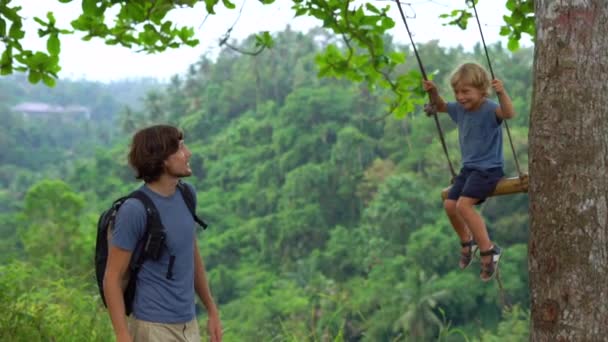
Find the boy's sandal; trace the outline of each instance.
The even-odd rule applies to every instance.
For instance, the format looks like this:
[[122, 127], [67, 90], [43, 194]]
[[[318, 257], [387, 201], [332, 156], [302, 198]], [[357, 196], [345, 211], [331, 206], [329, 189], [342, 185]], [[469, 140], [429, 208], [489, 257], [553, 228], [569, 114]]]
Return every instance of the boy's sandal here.
[[472, 239], [466, 242], [461, 242], [461, 246], [464, 248], [468, 247], [468, 252], [461, 252], [460, 261], [459, 260], [459, 265], [461, 269], [466, 269], [471, 263], [478, 249], [478, 246], [476, 242]]
[[[501, 248], [495, 245], [488, 251], [480, 251], [480, 257], [482, 257], [481, 262], [481, 268], [480, 277], [482, 281], [486, 282], [491, 280], [495, 275], [498, 270], [498, 266], [502, 253]], [[487, 256], [492, 256], [491, 262], [484, 262], [483, 257]]]

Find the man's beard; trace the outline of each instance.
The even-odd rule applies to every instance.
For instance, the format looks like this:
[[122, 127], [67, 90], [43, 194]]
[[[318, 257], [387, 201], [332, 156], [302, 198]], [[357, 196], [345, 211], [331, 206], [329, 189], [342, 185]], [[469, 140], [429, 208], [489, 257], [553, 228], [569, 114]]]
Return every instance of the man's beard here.
[[168, 169], [167, 172], [168, 175], [172, 177], [179, 178], [183, 178], [188, 177], [192, 175], [192, 171], [191, 170], [185, 171], [175, 171]]

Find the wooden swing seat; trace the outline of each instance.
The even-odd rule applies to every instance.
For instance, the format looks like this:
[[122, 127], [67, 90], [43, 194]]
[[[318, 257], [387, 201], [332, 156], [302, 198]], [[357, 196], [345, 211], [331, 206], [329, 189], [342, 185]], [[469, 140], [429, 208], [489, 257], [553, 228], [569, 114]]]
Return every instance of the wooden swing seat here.
[[[523, 174], [521, 178], [520, 177], [502, 178], [497, 185], [495, 191], [489, 196], [496, 196], [512, 194], [517, 193], [528, 193], [528, 174]], [[447, 199], [448, 192], [451, 186], [442, 190], [441, 195], [443, 200]]]

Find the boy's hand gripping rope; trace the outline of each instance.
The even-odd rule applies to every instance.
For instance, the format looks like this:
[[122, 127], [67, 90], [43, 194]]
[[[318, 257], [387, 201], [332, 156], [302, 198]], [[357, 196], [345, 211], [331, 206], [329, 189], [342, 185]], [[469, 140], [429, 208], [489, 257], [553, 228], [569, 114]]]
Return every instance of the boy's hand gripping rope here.
[[[439, 135], [443, 149], [445, 155], [447, 160], [448, 164], [452, 177], [451, 183], [453, 182], [456, 176], [456, 174], [451, 162], [445, 141], [443, 132], [440, 125], [437, 115], [436, 107], [432, 100], [432, 99], [429, 93], [429, 98], [430, 104], [425, 105], [424, 111], [429, 115], [433, 116]], [[419, 56], [418, 52], [407, 23], [406, 17], [402, 8], [401, 4], [399, 0], [394, 0], [397, 5], [403, 22], [405, 26], [414, 51], [422, 76], [424, 80], [428, 80], [424, 67]]]
[[[478, 26], [488, 65], [492, 80], [494, 81], [495, 77], [489, 55], [485, 41], [478, 14], [476, 9], [475, 0], [465, 0], [466, 3], [471, 5], [475, 14], [476, 21]], [[524, 175], [521, 171], [519, 163], [510, 132], [509, 126], [506, 120], [503, 120], [509, 140], [517, 170], [520, 179], [523, 179]]]

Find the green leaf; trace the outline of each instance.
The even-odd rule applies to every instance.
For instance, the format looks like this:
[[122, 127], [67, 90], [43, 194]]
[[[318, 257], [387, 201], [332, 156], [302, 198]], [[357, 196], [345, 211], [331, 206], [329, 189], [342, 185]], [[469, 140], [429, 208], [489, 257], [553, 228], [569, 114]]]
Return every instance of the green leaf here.
[[515, 51], [519, 49], [519, 40], [513, 37], [510, 37], [508, 41], [508, 45], [507, 46], [510, 51]]
[[272, 37], [268, 31], [265, 31], [255, 36], [256, 44], [256, 46], [260, 47], [271, 48], [274, 46], [274, 41]]
[[48, 26], [48, 24], [41, 19], [37, 17], [34, 17], [34, 21], [41, 25], [42, 26]]
[[19, 40], [25, 36], [25, 32], [22, 30], [22, 26], [20, 21], [18, 22], [13, 22], [10, 29], [9, 30], [9, 36], [15, 40]]
[[30, 70], [28, 77], [28, 81], [33, 84], [34, 84], [38, 83], [41, 79], [42, 76], [40, 72], [35, 70]]
[[514, 11], [513, 11], [511, 16], [513, 20], [515, 20], [517, 22], [523, 21], [524, 15], [520, 10], [516, 10]]
[[215, 5], [220, 1], [218, 0], [203, 0], [205, 1], [206, 9], [209, 14], [216, 14], [214, 10]]
[[226, 8], [230, 9], [234, 9], [237, 7], [231, 2], [229, 1], [231, 0], [222, 0], [223, 3]]
[[28, 65], [33, 66], [46, 66], [49, 60], [49, 56], [42, 52], [37, 51], [34, 55], [32, 55], [29, 59]]
[[82, 8], [84, 15], [90, 16], [94, 16], [97, 10], [96, 0], [82, 0]]
[[501, 36], [505, 36], [509, 35], [511, 31], [509, 27], [507, 26], [502, 26], [499, 33]]
[[385, 30], [393, 28], [395, 25], [395, 21], [392, 19], [388, 17], [384, 17], [381, 22], [381, 23], [380, 27]]
[[158, 35], [153, 29], [145, 28], [144, 32], [140, 32], [138, 37], [140, 42], [144, 45], [152, 46], [153, 45], [158, 41]]
[[[196, 46], [201, 42], [197, 39], [192, 39], [187, 41], [186, 40], [185, 44], [192, 47]], [[177, 45], [171, 45], [171, 47], [179, 47], [179, 44], [175, 43]]]
[[86, 31], [89, 24], [89, 20], [86, 16], [82, 15], [81, 16], [71, 22], [72, 27], [76, 30], [85, 31]]
[[133, 2], [127, 2], [122, 11], [122, 17], [124, 17], [124, 20], [134, 20], [138, 22], [143, 22], [146, 18], [146, 9], [140, 4], [136, 2], [132, 1]]
[[390, 59], [396, 64], [401, 64], [405, 62], [405, 54], [400, 52], [396, 52], [395, 50], [395, 52], [391, 52], [389, 55]]
[[190, 38], [194, 36], [194, 29], [190, 27], [182, 27], [181, 30], [178, 31], [177, 34], [182, 41], [183, 42], [187, 42]]
[[0, 37], [4, 37], [6, 34], [6, 21], [2, 18], [0, 18]]
[[506, 8], [510, 11], [512, 12], [516, 7], [516, 1], [514, 0], [508, 0], [506, 3]]
[[47, 74], [42, 74], [42, 80], [46, 86], [47, 85], [49, 87], [54, 87], [56, 83], [56, 79], [51, 76]]
[[49, 20], [49, 24], [50, 26], [54, 26], [56, 22], [56, 20], [53, 13], [51, 12], [47, 12], [47, 19]]
[[7, 65], [10, 66], [12, 62], [12, 49], [13, 48], [9, 47], [5, 49], [5, 50], [2, 54], [1, 58], [0, 59], [0, 65], [4, 66], [3, 67]]
[[296, 10], [295, 16], [298, 17], [296, 16], [301, 16], [306, 14], [308, 10], [305, 8], [301, 7], [297, 9]]
[[164, 33], [169, 34], [171, 33], [172, 22], [171, 21], [167, 21], [163, 23], [160, 30]]
[[0, 13], [4, 16], [9, 20], [13, 22], [17, 22], [21, 23], [21, 18], [19, 14], [17, 13], [20, 8], [10, 8], [4, 5], [4, 1], [3, 4], [0, 8]]
[[371, 4], [372, 3], [367, 2], [365, 5], [366, 9], [371, 12], [377, 14], [381, 14], [380, 10]]
[[47, 41], [47, 51], [48, 51], [50, 55], [59, 55], [60, 51], [60, 41], [57, 34], [52, 34]]
[[520, 5], [522, 11], [526, 13], [533, 13], [534, 11], [534, 2], [533, 0], [529, 0]]

